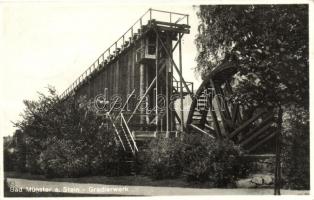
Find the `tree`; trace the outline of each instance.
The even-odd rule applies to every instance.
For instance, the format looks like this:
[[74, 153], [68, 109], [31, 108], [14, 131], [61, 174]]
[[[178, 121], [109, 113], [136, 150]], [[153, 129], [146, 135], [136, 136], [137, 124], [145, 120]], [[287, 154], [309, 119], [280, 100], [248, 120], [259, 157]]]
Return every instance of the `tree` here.
[[[233, 101], [252, 107], [267, 107], [277, 111], [277, 128], [281, 131], [278, 135], [277, 141], [279, 141], [282, 133], [282, 125], [284, 110], [296, 107], [303, 107], [306, 112], [308, 112], [309, 102], [309, 77], [308, 18], [308, 5], [230, 5], [200, 6], [198, 14], [200, 21], [198, 29], [199, 33], [196, 39], [196, 44], [199, 50], [197, 58], [198, 65], [196, 70], [204, 75], [213, 70], [228, 54], [230, 58], [235, 59], [238, 64], [239, 70], [234, 76], [235, 80]], [[277, 153], [280, 154], [280, 143], [277, 143]], [[277, 189], [280, 183], [276, 182]], [[280, 192], [276, 189], [276, 193]]]
[[[114, 132], [106, 129], [104, 125], [105, 120], [102, 116], [97, 116], [94, 109], [84, 97], [75, 99], [72, 95], [65, 100], [60, 99], [53, 88], [49, 88], [48, 95], [39, 93], [39, 99], [34, 101], [28, 100], [23, 101], [26, 108], [22, 115], [23, 119], [15, 124], [21, 131], [23, 139], [17, 135], [18, 138], [23, 140], [25, 144], [26, 160], [26, 165], [29, 172], [36, 173], [42, 173], [49, 177], [69, 177], [82, 176], [88, 174], [106, 173], [110, 174], [113, 171], [117, 171], [113, 163], [119, 162], [119, 156], [115, 155], [119, 152], [119, 147], [116, 142]], [[113, 168], [109, 170], [108, 166]]]

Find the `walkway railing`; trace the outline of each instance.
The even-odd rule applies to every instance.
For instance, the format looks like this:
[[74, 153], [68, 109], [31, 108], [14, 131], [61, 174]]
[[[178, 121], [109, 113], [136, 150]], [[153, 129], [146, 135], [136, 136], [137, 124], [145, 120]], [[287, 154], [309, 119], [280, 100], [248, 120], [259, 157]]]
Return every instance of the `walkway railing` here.
[[60, 98], [64, 98], [73, 92], [77, 88], [82, 84], [82, 82], [89, 78], [95, 71], [97, 71], [106, 64], [115, 58], [120, 53], [126, 48], [128, 47], [138, 38], [142, 31], [142, 26], [148, 24], [153, 19], [158, 21], [162, 21], [176, 24], [180, 24], [189, 25], [189, 15], [184, 14], [153, 9], [149, 9], [119, 38], [108, 48], [93, 62], [91, 66], [86, 69], [61, 95], [60, 94]]

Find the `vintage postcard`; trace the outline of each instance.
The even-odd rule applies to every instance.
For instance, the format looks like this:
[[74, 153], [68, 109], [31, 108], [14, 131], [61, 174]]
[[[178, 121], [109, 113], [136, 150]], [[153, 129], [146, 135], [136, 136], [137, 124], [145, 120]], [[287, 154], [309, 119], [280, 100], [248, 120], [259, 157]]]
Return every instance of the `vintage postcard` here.
[[310, 40], [312, 2], [242, 2], [230, 1], [160, 2], [145, 3], [94, 1], [30, 1], [0, 2], [1, 74], [1, 113], [2, 197], [82, 197], [183, 196], [192, 195], [196, 198], [208, 198], [213, 195], [218, 196], [248, 195], [255, 197], [263, 195], [292, 197], [310, 199], [310, 59], [311, 55]]

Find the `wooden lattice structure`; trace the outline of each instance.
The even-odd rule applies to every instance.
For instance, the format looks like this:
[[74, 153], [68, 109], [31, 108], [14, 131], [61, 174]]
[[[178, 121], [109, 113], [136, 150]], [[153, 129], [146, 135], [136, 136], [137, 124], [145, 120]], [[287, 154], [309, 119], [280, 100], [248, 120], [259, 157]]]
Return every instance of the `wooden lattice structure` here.
[[[232, 95], [233, 91], [232, 83], [233, 81], [233, 76], [237, 71], [237, 67], [236, 62], [226, 59], [223, 63], [215, 68], [210, 74], [205, 77], [203, 82], [196, 92], [191, 105], [189, 115], [187, 121], [187, 126], [189, 130], [203, 134], [216, 139], [226, 138], [232, 140], [237, 144], [238, 144], [249, 153], [254, 151], [269, 141], [273, 141], [274, 137], [278, 132], [273, 125], [274, 119], [274, 115], [272, 112], [262, 108], [253, 109], [246, 109], [245, 105], [234, 104], [226, 99], [226, 97]], [[272, 153], [274, 152], [272, 148], [270, 148], [268, 153]]]

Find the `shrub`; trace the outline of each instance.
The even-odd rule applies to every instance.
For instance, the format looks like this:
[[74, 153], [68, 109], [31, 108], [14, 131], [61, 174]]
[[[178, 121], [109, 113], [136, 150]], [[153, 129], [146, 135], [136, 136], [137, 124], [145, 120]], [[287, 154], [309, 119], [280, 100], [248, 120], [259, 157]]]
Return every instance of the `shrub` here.
[[183, 141], [175, 138], [158, 138], [151, 141], [145, 153], [145, 157], [142, 161], [144, 165], [144, 173], [155, 179], [175, 178], [183, 175], [188, 181], [199, 182], [210, 182], [217, 187], [222, 187], [234, 184], [238, 178], [246, 176], [249, 172], [249, 167], [243, 159], [241, 149], [229, 140], [219, 142], [200, 135], [191, 135], [193, 134], [185, 136]]
[[234, 185], [235, 181], [241, 177], [243, 177], [248, 174], [249, 168], [242, 157], [242, 153], [241, 149], [232, 142], [228, 140], [216, 141], [212, 140], [208, 138], [195, 135], [191, 135], [186, 138], [185, 144], [186, 144], [184, 152], [185, 156], [184, 174], [188, 181], [193, 181], [202, 182], [209, 181], [213, 183], [217, 187], [222, 187]]
[[144, 174], [148, 175], [155, 179], [175, 178], [182, 174], [183, 166], [182, 162], [184, 158], [182, 152], [182, 142], [177, 138], [157, 138], [152, 140], [149, 144], [147, 149], [143, 153], [145, 154], [143, 162]]

